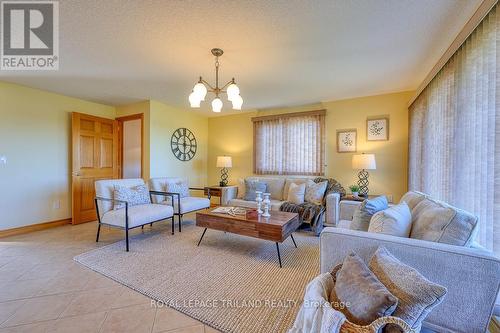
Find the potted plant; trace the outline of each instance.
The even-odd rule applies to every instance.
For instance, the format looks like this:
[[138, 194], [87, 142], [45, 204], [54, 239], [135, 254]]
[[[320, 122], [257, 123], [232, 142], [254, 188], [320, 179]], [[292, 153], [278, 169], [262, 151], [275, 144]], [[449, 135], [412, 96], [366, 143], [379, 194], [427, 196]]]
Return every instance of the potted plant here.
[[358, 197], [359, 193], [359, 191], [360, 187], [357, 185], [352, 185], [350, 186], [349, 187], [350, 191], [351, 189], [352, 194], [354, 197]]

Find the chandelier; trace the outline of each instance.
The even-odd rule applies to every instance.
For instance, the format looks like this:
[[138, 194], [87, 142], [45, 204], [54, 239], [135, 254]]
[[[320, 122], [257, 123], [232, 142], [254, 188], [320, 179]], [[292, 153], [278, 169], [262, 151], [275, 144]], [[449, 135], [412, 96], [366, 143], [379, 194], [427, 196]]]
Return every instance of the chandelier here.
[[232, 104], [232, 108], [235, 110], [241, 110], [243, 102], [239, 89], [235, 82], [234, 78], [223, 86], [219, 88], [219, 57], [223, 55], [223, 50], [218, 48], [213, 48], [211, 51], [215, 58], [215, 70], [216, 82], [214, 87], [207, 82], [200, 76], [198, 83], [196, 83], [189, 97], [189, 103], [192, 108], [199, 108], [201, 101], [204, 101], [208, 91], [209, 92], [214, 93], [215, 97], [211, 103], [213, 112], [221, 112], [223, 105], [223, 103], [219, 96], [224, 93], [227, 93], [227, 98]]

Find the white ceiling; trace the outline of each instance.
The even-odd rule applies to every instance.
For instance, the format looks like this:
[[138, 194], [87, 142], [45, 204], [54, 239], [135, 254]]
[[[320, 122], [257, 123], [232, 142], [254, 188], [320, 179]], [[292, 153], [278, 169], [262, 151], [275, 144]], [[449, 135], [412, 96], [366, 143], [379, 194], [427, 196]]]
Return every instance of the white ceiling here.
[[[226, 52], [221, 58], [221, 79], [225, 81], [235, 77], [240, 87], [245, 109], [291, 106], [352, 97], [415, 89], [436, 62], [480, 4], [481, 0], [283, 0], [263, 1], [200, 0], [196, 1], [161, 0], [65, 0], [60, 2], [60, 70], [51, 72], [0, 72], [0, 79], [98, 102], [116, 105], [147, 99], [156, 99], [175, 106], [188, 107], [187, 97], [200, 74], [209, 82], [214, 81], [214, 60], [210, 52], [212, 47], [220, 47]], [[208, 116], [214, 115], [209, 109], [209, 99], [201, 111]], [[229, 103], [224, 99], [223, 115], [229, 113]]]

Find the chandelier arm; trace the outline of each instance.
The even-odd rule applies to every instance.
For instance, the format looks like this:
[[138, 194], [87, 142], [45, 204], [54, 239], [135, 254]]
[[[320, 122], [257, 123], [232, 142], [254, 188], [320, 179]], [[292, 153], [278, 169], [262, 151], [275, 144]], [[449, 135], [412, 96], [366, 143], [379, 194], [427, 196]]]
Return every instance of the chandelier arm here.
[[221, 89], [220, 87], [221, 91], [221, 92], [225, 92], [224, 89], [228, 87], [230, 84], [234, 83], [234, 79], [231, 80], [225, 84]]
[[215, 88], [208, 83], [208, 82], [203, 79], [201, 79], [201, 82], [208, 86], [209, 87], [211, 92], [214, 92], [216, 88]]

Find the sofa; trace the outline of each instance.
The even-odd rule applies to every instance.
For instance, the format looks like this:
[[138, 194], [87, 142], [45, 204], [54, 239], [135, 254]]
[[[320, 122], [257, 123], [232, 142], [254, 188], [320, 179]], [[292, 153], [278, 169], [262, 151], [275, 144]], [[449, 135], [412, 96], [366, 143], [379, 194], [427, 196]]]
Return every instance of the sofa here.
[[[334, 227], [328, 227], [323, 230], [320, 236], [320, 267], [321, 273], [329, 272], [351, 252], [355, 252], [367, 261], [379, 246], [384, 246], [394, 255], [405, 263], [414, 267], [430, 280], [445, 286], [449, 290], [443, 301], [429, 314], [424, 323], [425, 332], [486, 332], [492, 312], [498, 314], [500, 308], [497, 298], [500, 286], [500, 260], [491, 253], [468, 239], [462, 247], [456, 238], [442, 235], [437, 242], [433, 241], [411, 238], [399, 237], [378, 233], [373, 233], [349, 229], [355, 209], [362, 202], [348, 201], [340, 201], [339, 206], [339, 219]], [[463, 211], [443, 203], [443, 207], [454, 209], [458, 212], [452, 219], [462, 216]], [[455, 235], [461, 234], [452, 224], [458, 222], [451, 220], [449, 224], [453, 229], [450, 234]], [[424, 194], [417, 192], [409, 192], [414, 198], [421, 195], [429, 199], [433, 199]], [[473, 228], [468, 231], [474, 236], [476, 225], [471, 224], [464, 228]], [[407, 202], [411, 211], [416, 207], [412, 203]], [[456, 244], [451, 245], [445, 242]]]
[[[280, 206], [285, 202], [289, 187], [291, 183], [302, 184], [317, 177], [248, 177], [244, 180], [255, 180], [267, 183], [267, 192], [270, 193], [271, 205], [271, 210], [279, 210]], [[256, 208], [258, 204], [254, 201], [248, 201], [244, 200], [244, 193], [245, 189], [243, 180], [238, 180], [238, 186], [228, 188], [225, 194], [221, 200], [221, 204], [227, 206], [237, 206], [251, 208]], [[326, 211], [324, 225], [336, 226], [339, 219], [338, 211], [339, 213], [340, 194], [336, 193], [331, 193], [326, 196]]]

